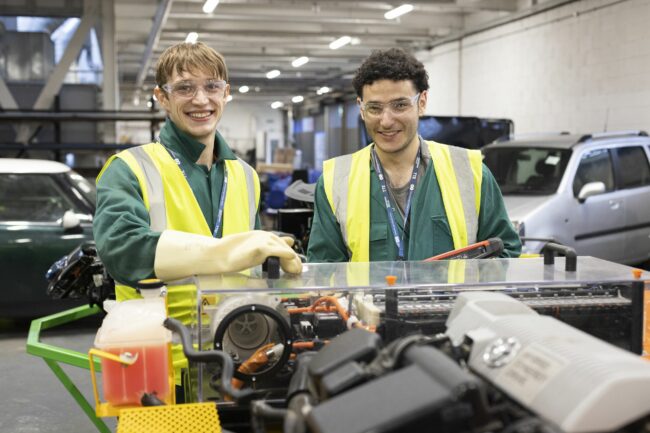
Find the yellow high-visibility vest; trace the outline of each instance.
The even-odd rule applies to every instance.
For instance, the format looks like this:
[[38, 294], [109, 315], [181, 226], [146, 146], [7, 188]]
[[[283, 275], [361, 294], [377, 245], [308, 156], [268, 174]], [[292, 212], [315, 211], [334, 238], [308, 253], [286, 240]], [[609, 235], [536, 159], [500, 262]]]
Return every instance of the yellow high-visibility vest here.
[[[167, 229], [209, 236], [212, 234], [199, 205], [183, 173], [164, 146], [159, 143], [151, 143], [125, 150], [110, 158], [98, 176], [98, 180], [114, 158], [119, 158], [127, 164], [138, 180], [146, 208], [149, 212], [151, 229], [160, 232]], [[255, 225], [260, 193], [258, 174], [241, 159], [231, 160], [226, 159], [225, 163], [228, 183], [223, 212], [223, 236], [253, 230]], [[196, 306], [196, 287], [192, 284], [169, 286], [167, 297], [168, 315], [186, 324], [192, 323]], [[134, 288], [116, 282], [116, 300], [121, 301], [140, 297]], [[186, 366], [186, 361], [179, 348], [174, 347], [174, 364], [176, 368]]]
[[[325, 161], [323, 165], [324, 189], [331, 208], [341, 228], [342, 236], [347, 247], [352, 261], [363, 262], [369, 261], [370, 216], [370, 176], [371, 144], [352, 154], [341, 156]], [[460, 248], [476, 242], [476, 235], [478, 228], [478, 217], [480, 209], [482, 173], [482, 157], [480, 151], [450, 146], [430, 141], [426, 141], [433, 162], [453, 240], [454, 248]]]

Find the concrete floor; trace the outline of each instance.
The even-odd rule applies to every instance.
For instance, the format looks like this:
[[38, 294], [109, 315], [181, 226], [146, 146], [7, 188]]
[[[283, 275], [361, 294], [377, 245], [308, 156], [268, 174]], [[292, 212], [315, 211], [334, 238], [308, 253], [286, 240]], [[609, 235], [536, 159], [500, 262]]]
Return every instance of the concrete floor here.
[[[46, 433], [51, 432], [86, 433], [98, 431], [54, 374], [41, 358], [27, 354], [25, 348], [29, 322], [5, 323], [0, 324], [0, 432], [25, 433]], [[100, 324], [99, 320], [86, 320], [81, 323], [71, 324], [64, 328], [45, 331], [41, 340], [49, 344], [82, 352], [86, 352], [91, 347], [96, 331]], [[92, 387], [89, 370], [63, 365], [63, 369], [77, 387], [86, 397], [94, 408]], [[115, 432], [116, 423], [114, 418], [105, 418], [106, 424]]]

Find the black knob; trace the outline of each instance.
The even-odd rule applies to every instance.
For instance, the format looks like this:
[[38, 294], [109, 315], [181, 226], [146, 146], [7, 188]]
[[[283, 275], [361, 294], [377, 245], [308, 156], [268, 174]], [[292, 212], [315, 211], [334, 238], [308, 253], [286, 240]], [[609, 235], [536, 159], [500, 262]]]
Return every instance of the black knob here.
[[280, 276], [280, 261], [279, 257], [272, 256], [267, 258], [263, 265], [263, 271], [266, 272], [268, 279], [278, 279]]

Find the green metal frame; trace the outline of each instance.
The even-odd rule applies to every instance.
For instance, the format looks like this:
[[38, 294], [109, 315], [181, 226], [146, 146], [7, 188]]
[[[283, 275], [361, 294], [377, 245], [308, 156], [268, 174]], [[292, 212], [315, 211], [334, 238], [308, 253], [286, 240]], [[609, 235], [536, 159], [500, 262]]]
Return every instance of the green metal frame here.
[[[85, 305], [31, 321], [26, 348], [28, 353], [35, 356], [41, 357], [72, 396], [84, 412], [101, 433], [111, 433], [111, 431], [103, 421], [96, 416], [94, 407], [86, 399], [58, 363], [71, 365], [89, 370], [89, 359], [87, 354], [46, 344], [40, 341], [41, 331], [57, 327], [98, 313], [102, 311], [99, 307]], [[96, 359], [95, 366], [96, 371], [101, 371], [100, 361]]]

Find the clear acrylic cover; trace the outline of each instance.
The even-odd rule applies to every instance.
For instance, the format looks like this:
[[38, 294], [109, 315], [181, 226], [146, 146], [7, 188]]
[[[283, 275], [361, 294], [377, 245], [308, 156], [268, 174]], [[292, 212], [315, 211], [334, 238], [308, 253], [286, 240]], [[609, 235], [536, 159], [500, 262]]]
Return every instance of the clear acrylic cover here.
[[[304, 264], [302, 275], [281, 274], [278, 279], [269, 279], [261, 266], [239, 273], [193, 277], [197, 292], [195, 341], [201, 350], [222, 350], [233, 358], [237, 370], [234, 383], [239, 387], [271, 389], [286, 386], [283, 380], [289, 377], [295, 355], [304, 350], [316, 350], [328, 341], [351, 327], [361, 327], [378, 333], [385, 342], [416, 332], [431, 335], [444, 332], [445, 324], [458, 292], [472, 290], [502, 291], [526, 303], [541, 314], [549, 314], [582, 330], [625, 348], [640, 352], [642, 336], [643, 291], [650, 288], [650, 272], [637, 272], [629, 267], [591, 257], [578, 257], [576, 271], [565, 271], [566, 258], [557, 258], [553, 265], [545, 265], [542, 258], [516, 259], [453, 260], [429, 262], [393, 262]], [[198, 401], [221, 398], [214, 381], [219, 369], [212, 366], [198, 366], [190, 377]]]

